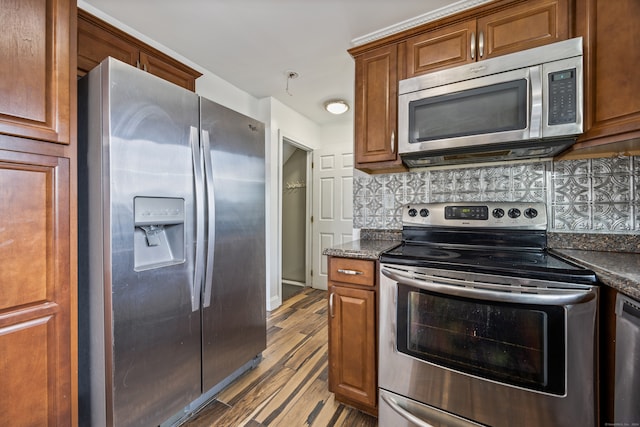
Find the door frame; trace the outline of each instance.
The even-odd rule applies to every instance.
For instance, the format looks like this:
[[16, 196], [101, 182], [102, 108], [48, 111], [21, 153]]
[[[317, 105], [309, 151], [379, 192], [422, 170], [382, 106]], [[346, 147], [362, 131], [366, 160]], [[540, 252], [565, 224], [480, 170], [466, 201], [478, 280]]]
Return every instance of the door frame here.
[[306, 209], [305, 216], [307, 219], [305, 227], [305, 286], [311, 286], [312, 280], [311, 274], [312, 256], [312, 226], [311, 221], [313, 197], [313, 172], [312, 168], [313, 154], [313, 149], [285, 135], [279, 129], [278, 134], [278, 145], [277, 214], [278, 219], [277, 242], [277, 269], [276, 273], [277, 287], [277, 300], [273, 310], [282, 304], [282, 232], [283, 228], [282, 221], [282, 196], [284, 188], [283, 181], [283, 162], [284, 144], [286, 143], [291, 145], [306, 152], [306, 161], [307, 165], [306, 172]]

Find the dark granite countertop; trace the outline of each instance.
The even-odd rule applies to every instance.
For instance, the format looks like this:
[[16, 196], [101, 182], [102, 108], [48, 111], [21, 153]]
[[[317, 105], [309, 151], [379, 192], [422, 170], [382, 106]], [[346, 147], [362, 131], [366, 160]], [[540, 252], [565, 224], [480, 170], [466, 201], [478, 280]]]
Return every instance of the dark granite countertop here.
[[640, 234], [610, 234], [588, 233], [548, 233], [548, 246], [555, 253], [567, 259], [594, 271], [601, 282], [635, 299], [640, 300]]
[[362, 259], [377, 260], [381, 253], [401, 243], [401, 241], [399, 240], [360, 239], [340, 245], [325, 249], [323, 252], [324, 255], [341, 257], [355, 258]]
[[640, 253], [632, 253], [601, 251], [594, 251], [575, 249], [552, 249], [553, 252], [580, 265], [590, 269], [595, 272], [599, 280], [604, 284], [613, 288], [626, 295], [635, 299], [640, 300]]
[[[640, 234], [615, 234], [563, 233], [548, 233], [548, 245], [551, 251], [564, 258], [594, 271], [601, 282], [635, 299], [640, 300]], [[323, 250], [323, 255], [364, 259], [377, 260], [381, 253], [401, 243], [401, 232], [397, 230], [367, 230], [363, 229], [360, 234], [361, 239]]]

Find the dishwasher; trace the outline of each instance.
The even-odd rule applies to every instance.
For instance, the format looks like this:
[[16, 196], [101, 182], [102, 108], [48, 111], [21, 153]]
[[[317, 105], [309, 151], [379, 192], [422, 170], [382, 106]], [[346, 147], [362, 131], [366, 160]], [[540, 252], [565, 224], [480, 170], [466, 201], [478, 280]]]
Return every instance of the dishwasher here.
[[615, 379], [614, 425], [640, 425], [640, 386], [640, 302], [618, 293], [616, 300], [616, 310]]

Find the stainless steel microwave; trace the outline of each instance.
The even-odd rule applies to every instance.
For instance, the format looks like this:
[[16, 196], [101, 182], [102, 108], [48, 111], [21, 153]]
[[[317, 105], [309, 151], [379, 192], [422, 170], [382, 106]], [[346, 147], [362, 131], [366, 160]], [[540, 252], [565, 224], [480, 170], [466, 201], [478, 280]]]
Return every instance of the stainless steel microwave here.
[[399, 153], [407, 166], [414, 167], [532, 158], [544, 158], [558, 154], [574, 143], [576, 138], [583, 130], [583, 72], [582, 37], [556, 43], [423, 75], [400, 81], [398, 115]]

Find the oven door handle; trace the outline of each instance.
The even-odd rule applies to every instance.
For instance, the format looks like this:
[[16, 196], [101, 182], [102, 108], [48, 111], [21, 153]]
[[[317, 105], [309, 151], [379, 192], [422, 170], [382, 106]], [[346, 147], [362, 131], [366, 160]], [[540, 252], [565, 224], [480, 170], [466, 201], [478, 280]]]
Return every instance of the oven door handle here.
[[386, 402], [392, 409], [402, 417], [419, 427], [433, 427], [432, 425], [422, 420], [405, 409], [392, 397], [387, 395], [381, 389], [380, 394], [380, 398]]
[[429, 291], [437, 292], [443, 294], [490, 301], [542, 305], [571, 305], [585, 303], [596, 298], [596, 292], [593, 288], [581, 289], [537, 288], [535, 293], [525, 293], [533, 289], [515, 288], [513, 290], [522, 290], [526, 292], [505, 292], [478, 288], [478, 283], [472, 281], [438, 278], [438, 281], [450, 281], [451, 284], [422, 280], [406, 276], [402, 273], [382, 267], [381, 271], [384, 275], [397, 282]]
[[379, 396], [387, 405], [403, 418], [419, 427], [433, 427], [433, 425], [409, 411], [413, 409], [423, 417], [428, 417], [432, 419], [430, 421], [439, 425], [446, 425], [452, 427], [482, 427], [482, 425], [469, 420], [423, 404], [419, 405], [399, 396], [396, 396], [379, 388]]

